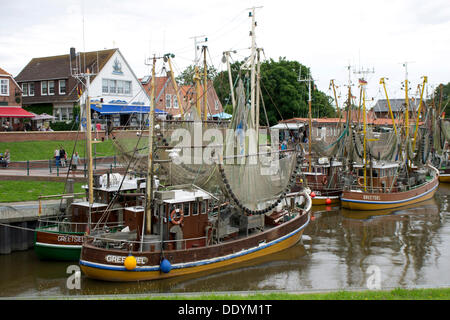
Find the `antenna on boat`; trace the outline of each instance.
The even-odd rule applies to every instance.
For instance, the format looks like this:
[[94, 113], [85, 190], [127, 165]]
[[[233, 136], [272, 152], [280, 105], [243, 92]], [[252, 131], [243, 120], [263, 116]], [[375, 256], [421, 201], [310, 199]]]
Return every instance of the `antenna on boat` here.
[[310, 71], [308, 73], [308, 77], [304, 79], [301, 79], [301, 73], [299, 72], [298, 82], [308, 82], [308, 107], [309, 127], [308, 145], [309, 151], [308, 150], [309, 161], [309, 172], [312, 172], [311, 163], [311, 156], [312, 148], [311, 144], [312, 136], [312, 109], [311, 104], [312, 100], [311, 93], [311, 83], [313, 80]]
[[[205, 36], [207, 35], [199, 35], [201, 36], [196, 36], [190, 37], [190, 39], [194, 39], [194, 48], [195, 56], [194, 65], [197, 65], [199, 61], [198, 54], [198, 50], [200, 49], [198, 45], [202, 43], [206, 43], [208, 40], [209, 39]], [[204, 38], [204, 40], [202, 41], [198, 41], [197, 39], [199, 38]]]

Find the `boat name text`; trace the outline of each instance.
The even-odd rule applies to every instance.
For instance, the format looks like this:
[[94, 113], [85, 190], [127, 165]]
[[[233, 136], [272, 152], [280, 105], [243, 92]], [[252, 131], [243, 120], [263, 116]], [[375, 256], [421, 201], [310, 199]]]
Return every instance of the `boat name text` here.
[[380, 200], [380, 196], [372, 195], [363, 195], [363, 199], [366, 200]]
[[60, 242], [70, 242], [83, 243], [84, 236], [70, 235], [58, 235], [57, 241]]
[[[107, 255], [105, 258], [107, 262], [112, 263], [118, 263], [123, 264], [127, 256], [121, 256], [111, 255]], [[135, 257], [136, 259], [136, 263], [140, 265], [144, 265], [148, 262], [148, 258], [146, 257]]]

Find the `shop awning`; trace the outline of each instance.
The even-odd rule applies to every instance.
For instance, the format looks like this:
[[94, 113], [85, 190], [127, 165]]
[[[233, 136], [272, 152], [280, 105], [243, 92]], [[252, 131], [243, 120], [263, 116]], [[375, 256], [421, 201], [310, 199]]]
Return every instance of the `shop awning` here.
[[3, 117], [22, 118], [33, 118], [34, 116], [35, 115], [27, 111], [20, 107], [0, 107], [0, 118]]
[[[138, 105], [130, 105], [108, 104], [97, 104], [91, 103], [91, 109], [96, 111], [102, 114], [108, 115], [109, 114], [131, 114], [135, 113], [142, 114], [148, 114], [150, 110], [150, 106]], [[167, 112], [159, 109], [155, 109], [155, 114], [167, 114]]]

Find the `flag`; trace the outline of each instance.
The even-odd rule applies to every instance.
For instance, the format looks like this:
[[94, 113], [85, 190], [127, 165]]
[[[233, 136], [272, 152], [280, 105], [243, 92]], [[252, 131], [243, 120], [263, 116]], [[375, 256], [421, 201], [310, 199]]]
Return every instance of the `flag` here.
[[367, 81], [366, 81], [363, 79], [359, 79], [359, 84], [362, 85], [367, 85]]
[[77, 89], [78, 98], [80, 98], [82, 94], [82, 90], [80, 84], [79, 86], [78, 84]]

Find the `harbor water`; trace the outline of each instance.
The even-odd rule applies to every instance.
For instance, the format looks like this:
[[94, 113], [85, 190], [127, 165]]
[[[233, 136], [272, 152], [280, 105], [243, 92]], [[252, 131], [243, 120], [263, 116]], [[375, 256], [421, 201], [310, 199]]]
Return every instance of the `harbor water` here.
[[306, 228], [301, 242], [286, 250], [251, 262], [209, 272], [169, 279], [134, 283], [110, 283], [89, 279], [82, 275], [78, 284], [74, 288], [70, 279], [77, 266], [76, 262], [39, 261], [33, 250], [14, 252], [8, 255], [0, 255], [0, 297], [42, 297], [88, 295], [133, 294], [203, 292], [281, 290], [294, 291], [356, 289], [369, 288], [375, 274], [379, 288], [390, 289], [400, 287], [433, 287], [450, 286], [450, 207], [450, 184], [441, 184], [433, 199], [411, 206], [388, 211], [361, 212], [344, 210], [339, 207], [319, 207], [314, 209], [314, 219]]

